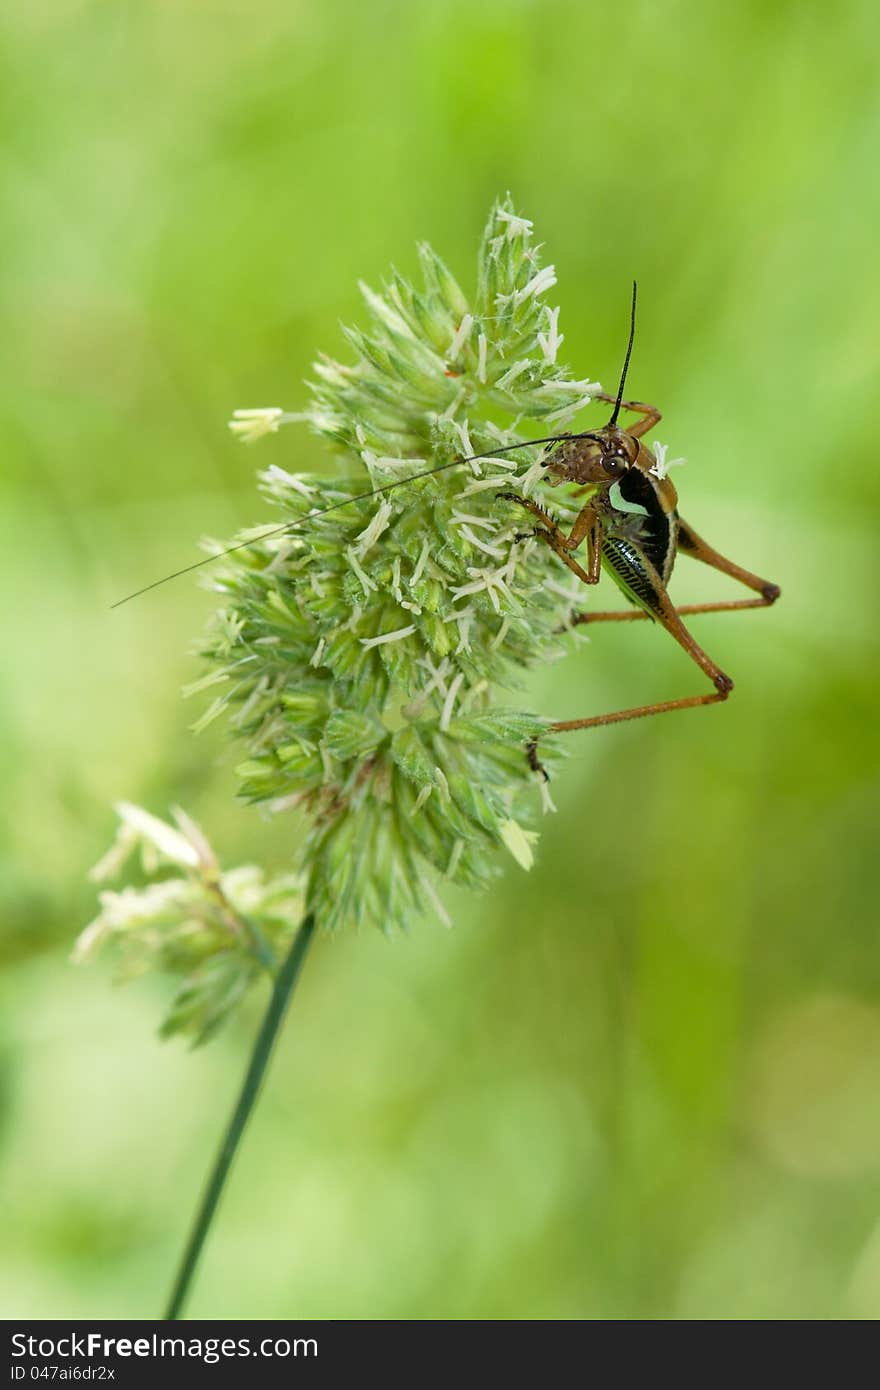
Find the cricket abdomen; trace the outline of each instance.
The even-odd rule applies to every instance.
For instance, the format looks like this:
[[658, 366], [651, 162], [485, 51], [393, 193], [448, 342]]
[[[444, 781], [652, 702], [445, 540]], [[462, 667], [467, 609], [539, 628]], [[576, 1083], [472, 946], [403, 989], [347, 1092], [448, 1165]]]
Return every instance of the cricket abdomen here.
[[662, 578], [641, 545], [625, 537], [605, 534], [602, 541], [602, 558], [603, 564], [626, 597], [653, 617], [657, 617], [665, 611], [663, 595], [664, 589]]
[[[632, 468], [619, 481], [611, 491], [609, 499], [614, 507], [620, 509], [621, 523], [633, 541], [642, 551], [664, 583], [668, 583], [673, 567], [677, 546], [678, 517], [675, 492], [665, 480], [656, 479], [637, 468]], [[618, 491], [619, 500], [615, 502], [613, 494]], [[614, 533], [615, 527], [613, 518], [610, 532]]]

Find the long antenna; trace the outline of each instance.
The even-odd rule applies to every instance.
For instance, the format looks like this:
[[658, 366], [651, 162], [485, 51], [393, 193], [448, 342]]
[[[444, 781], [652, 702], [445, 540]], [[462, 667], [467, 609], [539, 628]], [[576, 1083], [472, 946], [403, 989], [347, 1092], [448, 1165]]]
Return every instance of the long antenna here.
[[634, 279], [632, 290], [631, 319], [629, 338], [614, 410], [608, 423], [609, 427], [616, 426], [622, 402], [623, 392], [634, 340], [636, 316], [637, 288], [637, 283]]
[[244, 541], [239, 542], [216, 554], [211, 555], [175, 571], [136, 590], [110, 605], [114, 609], [151, 590], [259, 541], [284, 533], [296, 531], [321, 516], [371, 497], [385, 494], [397, 488], [413, 482], [471, 462], [489, 458], [533, 445], [561, 442], [567, 439], [586, 438], [589, 434], [568, 434], [529, 440], [451, 461], [344, 499], [316, 512], [312, 512], [295, 521], [282, 524]]
[[[192, 563], [142, 587], [109, 606], [114, 609], [162, 585], [264, 539], [298, 530], [319, 517], [374, 496], [380, 496], [416, 481], [471, 462], [491, 458], [529, 446], [596, 437], [594, 432], [587, 431], [528, 440], [451, 461], [344, 499], [316, 512], [312, 512], [295, 521], [281, 524], [247, 540], [236, 543], [219, 552]], [[613, 413], [606, 428], [616, 425], [621, 407], [624, 388], [634, 340], [636, 316], [637, 283], [633, 280], [630, 333]]]

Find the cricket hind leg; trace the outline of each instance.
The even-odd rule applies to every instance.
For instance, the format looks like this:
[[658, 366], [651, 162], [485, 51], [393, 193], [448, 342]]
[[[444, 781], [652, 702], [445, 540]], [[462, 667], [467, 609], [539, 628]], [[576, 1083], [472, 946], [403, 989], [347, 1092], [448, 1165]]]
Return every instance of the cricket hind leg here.
[[[547, 733], [554, 734], [572, 732], [683, 709], [693, 708], [725, 701], [733, 688], [733, 680], [719, 672], [715, 690], [701, 695], [692, 696], [609, 712], [605, 714], [567, 721], [556, 721], [549, 726]], [[527, 761], [531, 770], [541, 775], [545, 782], [550, 780], [548, 772], [538, 757], [538, 739], [534, 738], [526, 746]]]
[[[579, 719], [553, 722], [548, 729], [548, 733], [562, 733], [603, 726], [634, 719], [722, 702], [727, 699], [734, 687], [734, 682], [697, 643], [685, 626], [662, 586], [658, 584], [654, 597], [654, 607], [651, 615], [676, 640], [710, 680], [715, 688], [712, 692], [618, 710]], [[526, 748], [530, 767], [547, 778], [547, 773], [538, 759], [537, 740], [533, 740]]]
[[[760, 597], [752, 599], [728, 600], [697, 604], [681, 605], [674, 610], [680, 616], [761, 608], [771, 606], [780, 596], [781, 590], [779, 586], [758, 576], [729, 560], [705, 542], [683, 519], [679, 524], [678, 550], [729, 576], [758, 593]], [[569, 623], [570, 627], [597, 622], [621, 622], [642, 620], [654, 616], [634, 607], [629, 610], [602, 611], [598, 612], [583, 611], [572, 613]]]
[[[769, 607], [775, 600], [771, 598], [761, 598], [683, 605], [677, 606], [675, 611], [679, 616]], [[572, 627], [599, 622], [618, 622], [637, 621], [651, 619], [651, 615], [640, 609], [635, 608], [628, 610], [598, 611], [576, 611], [570, 617], [568, 626]]]
[[[679, 521], [678, 550], [730, 576], [759, 594], [758, 598], [674, 607], [661, 582], [656, 584], [651, 613], [638, 609], [618, 612], [575, 614], [571, 624], [594, 621], [629, 621], [648, 618], [658, 621], [674, 637], [716, 687], [712, 692], [610, 712], [575, 720], [557, 721], [549, 726], [549, 733], [570, 732], [725, 701], [733, 688], [733, 682], [697, 644], [682, 621], [681, 615], [770, 606], [779, 598], [781, 591], [778, 585], [763, 579], [729, 560], [709, 545], [685, 521]], [[538, 758], [538, 741], [534, 740], [526, 747], [530, 768], [548, 778]], [[657, 421], [653, 419], [636, 429], [643, 434]]]
[[[756, 575], [723, 556], [700, 537], [685, 520], [679, 519], [678, 546], [679, 551], [690, 556], [731, 577], [762, 596], [762, 602], [744, 601], [738, 606], [769, 606], [780, 597], [781, 591], [779, 586]], [[694, 611], [714, 611], [702, 608]]]

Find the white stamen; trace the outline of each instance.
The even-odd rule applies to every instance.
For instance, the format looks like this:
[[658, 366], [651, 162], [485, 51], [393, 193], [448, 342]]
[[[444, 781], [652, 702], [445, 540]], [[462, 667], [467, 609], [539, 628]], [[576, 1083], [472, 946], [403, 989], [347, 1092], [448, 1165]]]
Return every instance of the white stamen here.
[[452, 920], [426, 876], [420, 876], [420, 883], [431, 903], [442, 925], [448, 928], [452, 928]]
[[533, 225], [532, 221], [500, 208], [496, 214], [499, 219], [507, 222], [507, 238], [510, 240], [519, 235], [524, 236], [531, 232]]
[[523, 495], [528, 497], [532, 488], [538, 482], [544, 477], [544, 465], [540, 462], [534, 462], [520, 478], [516, 478], [512, 480], [515, 485], [518, 486]]
[[483, 541], [473, 533], [469, 526], [462, 524], [459, 528], [462, 536], [465, 540], [483, 553], [493, 558], [499, 559], [503, 557], [504, 553], [502, 550]]
[[[138, 842], [138, 835], [134, 828], [123, 823], [119, 826], [114, 843], [89, 872], [89, 877], [92, 881], [99, 882], [114, 877], [125, 862]], [[87, 951], [91, 936], [98, 934], [93, 931], [97, 924], [93, 923], [91, 927], [87, 927], [78, 939], [74, 954], [78, 958], [80, 950]]]
[[510, 618], [505, 616], [496, 634], [489, 644], [490, 650], [495, 650], [502, 644], [509, 628], [510, 624]]
[[457, 389], [448, 405], [444, 410], [437, 418], [442, 421], [454, 419], [465, 398], [466, 389], [464, 384]]
[[652, 451], [655, 457], [655, 461], [649, 470], [650, 474], [662, 481], [666, 476], [667, 468], [666, 459], [668, 451], [668, 446], [655, 442], [652, 447]]
[[417, 664], [429, 674], [431, 682], [427, 689], [436, 687], [444, 697], [447, 691], [446, 678], [452, 668], [448, 657], [443, 657], [439, 665], [435, 666], [430, 654], [417, 659]]
[[684, 458], [678, 458], [671, 460], [667, 460], [669, 446], [656, 442], [652, 445], [652, 451], [655, 456], [655, 462], [648, 471], [653, 476], [659, 480], [663, 480], [671, 468], [683, 465], [688, 461]]
[[[489, 489], [493, 487], [497, 487], [500, 483], [509, 481], [495, 476], [490, 477], [478, 480], [470, 484], [461, 490], [458, 496], [463, 497], [469, 496]], [[519, 465], [513, 464], [512, 467], [516, 467]]]
[[542, 806], [542, 810], [544, 814], [555, 813], [557, 809], [550, 793], [548, 782], [542, 778], [540, 782], [540, 790]]
[[442, 710], [439, 725], [441, 732], [447, 731], [451, 720], [458, 691], [464, 679], [464, 672], [459, 672], [453, 680], [449, 688]]
[[416, 341], [413, 330], [403, 317], [382, 297], [378, 295], [363, 281], [359, 281], [358, 286], [368, 306], [379, 320], [383, 323], [394, 333], [411, 341]]
[[[502, 470], [509, 472], [515, 472], [521, 465], [510, 458], [489, 456], [482, 460], [484, 468], [493, 465]], [[480, 491], [489, 484], [485, 481], [479, 486], [467, 486], [460, 491], [459, 496], [464, 496], [473, 491]], [[497, 474], [494, 481], [498, 481]]]
[[459, 707], [463, 710], [472, 708], [480, 698], [484, 694], [491, 688], [488, 679], [482, 678], [473, 685], [465, 694], [461, 699]]
[[562, 380], [544, 382], [533, 389], [537, 392], [546, 394], [563, 391], [576, 391], [591, 394], [601, 390], [601, 383], [587, 379], [576, 380], [560, 379]]
[[478, 339], [478, 362], [477, 373], [478, 379], [482, 384], [486, 384], [487, 352], [487, 339], [485, 333], [480, 333]]
[[456, 871], [465, 847], [464, 842], [461, 838], [457, 838], [454, 844], [445, 873], [445, 877], [452, 878]]
[[489, 586], [485, 578], [480, 578], [479, 580], [452, 590], [452, 592], [455, 599], [480, 592], [489, 590]]
[[499, 831], [502, 842], [515, 860], [524, 870], [529, 871], [533, 867], [534, 859], [532, 844], [538, 837], [532, 832], [526, 832], [514, 819], [508, 819], [499, 825]]
[[473, 327], [473, 316], [467, 312], [463, 317], [460, 324], [453, 337], [447, 359], [451, 363], [456, 360], [469, 337]]
[[268, 482], [277, 482], [289, 487], [298, 493], [306, 497], [312, 496], [317, 490], [315, 486], [307, 483], [297, 476], [290, 473], [276, 464], [272, 464], [263, 472], [262, 477]]
[[188, 698], [213, 685], [229, 679], [230, 671], [224, 668], [209, 674], [193, 682], [184, 685], [181, 689], [181, 693], [184, 698]]
[[[255, 544], [263, 540], [269, 539], [278, 534], [279, 527], [271, 523], [264, 524], [240, 529], [239, 535], [243, 541]], [[217, 543], [212, 541], [208, 547], [207, 543], [204, 548], [215, 548]], [[218, 557], [223, 554], [222, 550], [215, 550]]]
[[449, 668], [449, 659], [444, 657], [439, 667], [435, 668], [429, 657], [419, 660], [417, 664], [428, 671], [430, 680], [414, 699], [402, 708], [405, 717], [411, 720], [419, 718], [432, 692], [436, 689], [440, 689], [440, 693], [445, 696], [447, 688], [445, 682], [445, 677]]
[[410, 580], [411, 585], [417, 583], [423, 574], [430, 552], [429, 542], [425, 540], [422, 545], [421, 550]]
[[313, 364], [313, 369], [316, 375], [332, 386], [348, 386], [352, 369], [338, 362], [323, 353], [320, 359]]
[[469, 425], [467, 421], [455, 424], [460, 442], [460, 447], [463, 454], [470, 455], [476, 452], [471, 439], [469, 431]]
[[507, 583], [511, 583], [514, 581], [517, 567], [521, 560], [527, 552], [524, 547], [522, 551], [519, 550], [519, 545], [524, 543], [513, 542], [510, 548], [506, 563], [503, 568], [502, 572]]
[[467, 654], [471, 651], [471, 647], [469, 637], [470, 631], [473, 621], [473, 614], [469, 612], [465, 612], [458, 620], [459, 641], [455, 651], [456, 655], [463, 654]]
[[536, 297], [544, 293], [557, 283], [557, 279], [554, 265], [549, 265], [537, 272], [522, 290], [518, 292], [518, 302], [522, 302], [531, 297]]
[[580, 397], [546, 413], [543, 417], [546, 423], [553, 425], [565, 423], [580, 411], [590, 405], [593, 399], [593, 393], [587, 393]]
[[527, 370], [532, 366], [531, 362], [527, 359], [521, 359], [507, 370], [496, 382], [496, 387], [503, 390], [510, 386]]
[[393, 510], [392, 504], [388, 500], [383, 500], [368, 526], [355, 538], [354, 549], [359, 558], [363, 558], [366, 554], [370, 550], [387, 527]]
[[[335, 435], [337, 431], [345, 427], [346, 423], [341, 417], [315, 410], [308, 415], [308, 420], [316, 431], [328, 435]], [[319, 364], [313, 364], [316, 371]]]
[[197, 734], [202, 732], [224, 711], [228, 702], [226, 697], [217, 697], [199, 719], [189, 726], [190, 731]]
[[496, 302], [500, 308], [510, 305], [516, 307], [532, 297], [537, 297], [551, 288], [557, 283], [557, 279], [554, 265], [549, 265], [538, 271], [521, 290], [514, 291], [512, 295], [496, 295]]
[[312, 420], [312, 415], [307, 412], [294, 413], [285, 411], [280, 407], [263, 407], [259, 408], [238, 409], [233, 412], [233, 418], [228, 423], [228, 429], [245, 443], [252, 443], [267, 434], [277, 432], [280, 424]]
[[414, 813], [418, 812], [426, 802], [430, 796], [433, 788], [430, 784], [421, 788], [416, 798], [413, 809]]
[[439, 766], [435, 766], [433, 770], [438, 791], [444, 801], [450, 801], [450, 793], [447, 779], [443, 771]]
[[195, 848], [186, 837], [173, 828], [136, 805], [126, 802], [121, 802], [115, 808], [122, 822], [169, 860], [183, 867], [198, 867], [199, 856]]
[[551, 578], [547, 577], [542, 580], [542, 587], [570, 601], [574, 602], [583, 595], [583, 584], [579, 581], [570, 588], [562, 584]]
[[310, 667], [317, 668], [321, 663], [326, 644], [325, 640], [322, 636], [319, 641], [309, 663]]
[[267, 433], [276, 432], [284, 413], [282, 407], [266, 407], [264, 408], [238, 409], [233, 412], [232, 420], [228, 422], [228, 429], [245, 442], [252, 443]]
[[455, 428], [458, 435], [461, 453], [468, 459], [471, 470], [475, 476], [479, 476], [481, 471], [478, 463], [468, 457], [477, 452], [473, 446], [469, 432], [468, 422], [466, 420], [460, 423], [456, 422]]
[[474, 582], [452, 589], [453, 600], [474, 593], [486, 591], [496, 613], [500, 613], [500, 605], [498, 599], [498, 592], [512, 604], [517, 603], [507, 586], [504, 569], [493, 570], [468, 567], [467, 573], [476, 577]]
[[545, 311], [547, 317], [548, 331], [546, 335], [540, 332], [536, 336], [545, 360], [548, 364], [556, 364], [558, 350], [564, 340], [564, 335], [558, 334], [558, 327], [559, 307], [552, 309], [546, 306]]
[[258, 681], [248, 698], [234, 714], [232, 721], [235, 726], [239, 727], [247, 722], [268, 690], [270, 682], [268, 676], [264, 675]]
[[415, 625], [409, 625], [409, 626], [387, 633], [370, 638], [363, 638], [359, 639], [363, 647], [367, 649], [381, 645], [398, 641], [403, 640], [413, 634], [416, 630]]
[[[426, 462], [425, 458], [404, 458], [388, 456], [377, 456], [370, 453], [369, 462], [372, 467], [389, 471], [393, 471], [400, 468], [411, 468], [416, 472], [425, 466]], [[366, 463], [368, 451], [364, 450], [362, 454]]]
[[360, 582], [364, 590], [365, 596], [377, 591], [377, 585], [366, 573], [359, 563], [357, 556], [352, 546], [346, 549], [346, 555], [350, 565]]
[[282, 539], [278, 544], [278, 547], [274, 556], [266, 568], [266, 573], [277, 573], [284, 565], [287, 560], [300, 543], [298, 536], [287, 540]]

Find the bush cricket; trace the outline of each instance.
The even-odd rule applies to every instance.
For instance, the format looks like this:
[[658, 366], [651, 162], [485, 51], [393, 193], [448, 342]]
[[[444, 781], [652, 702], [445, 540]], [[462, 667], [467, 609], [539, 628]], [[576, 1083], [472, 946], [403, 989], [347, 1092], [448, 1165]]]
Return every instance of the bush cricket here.
[[[523, 507], [536, 523], [517, 539], [532, 535], [548, 545], [558, 558], [584, 585], [597, 585], [604, 567], [632, 606], [622, 611], [572, 612], [569, 625], [648, 619], [657, 622], [679, 643], [715, 688], [710, 692], [549, 724], [548, 733], [569, 732], [727, 700], [734, 683], [698, 644], [682, 620], [688, 615], [771, 606], [780, 595], [780, 588], [728, 559], [703, 540], [679, 514], [676, 490], [644, 438], [661, 421], [661, 412], [653, 406], [623, 397], [635, 334], [637, 286], [633, 281], [629, 336], [616, 397], [599, 391], [595, 397], [614, 406], [607, 424], [596, 430], [533, 439], [452, 460], [345, 499], [302, 518], [265, 531], [259, 540], [304, 528], [313, 518], [374, 496], [379, 497], [419, 479], [529, 446], [557, 445], [541, 462], [550, 486], [572, 483], [585, 501], [567, 535], [552, 514], [534, 500], [502, 488], [495, 496]], [[679, 551], [735, 579], [759, 597], [675, 606], [668, 595], [668, 584]], [[254, 543], [249, 539], [171, 573], [112, 604], [114, 608], [158, 586]], [[547, 778], [534, 741], [526, 747], [530, 768]], [[638, 417], [625, 427], [618, 423], [622, 409]], [[585, 542], [584, 564], [575, 555]]]

